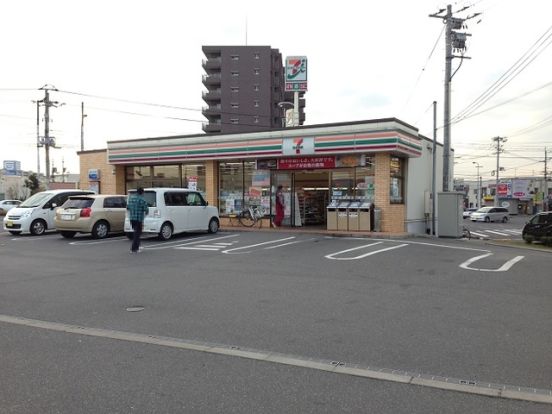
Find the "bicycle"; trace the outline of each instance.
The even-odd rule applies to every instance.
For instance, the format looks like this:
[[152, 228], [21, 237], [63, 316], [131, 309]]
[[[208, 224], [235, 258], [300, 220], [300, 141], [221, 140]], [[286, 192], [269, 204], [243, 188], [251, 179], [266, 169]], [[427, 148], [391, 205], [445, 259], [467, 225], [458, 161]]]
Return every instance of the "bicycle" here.
[[262, 223], [262, 219], [265, 215], [265, 211], [261, 206], [251, 205], [241, 211], [238, 215], [238, 219], [241, 224], [246, 227], [252, 227], [258, 223]]
[[471, 238], [471, 233], [468, 227], [467, 226], [463, 226], [462, 231], [462, 238], [467, 238], [469, 241]]

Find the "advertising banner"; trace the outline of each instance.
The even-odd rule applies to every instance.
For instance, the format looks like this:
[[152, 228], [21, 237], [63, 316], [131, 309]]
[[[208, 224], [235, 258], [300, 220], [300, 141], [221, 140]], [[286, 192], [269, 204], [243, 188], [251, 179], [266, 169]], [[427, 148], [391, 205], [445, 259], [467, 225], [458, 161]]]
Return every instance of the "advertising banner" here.
[[528, 180], [513, 180], [512, 187], [512, 196], [515, 198], [522, 199], [531, 198], [532, 196], [529, 189], [530, 181]]
[[497, 189], [497, 194], [500, 196], [507, 196], [508, 194], [508, 184], [506, 183], [499, 183]]
[[335, 168], [335, 157], [331, 156], [322, 156], [320, 157], [308, 157], [286, 158], [278, 159], [278, 170], [303, 169], [322, 169]]

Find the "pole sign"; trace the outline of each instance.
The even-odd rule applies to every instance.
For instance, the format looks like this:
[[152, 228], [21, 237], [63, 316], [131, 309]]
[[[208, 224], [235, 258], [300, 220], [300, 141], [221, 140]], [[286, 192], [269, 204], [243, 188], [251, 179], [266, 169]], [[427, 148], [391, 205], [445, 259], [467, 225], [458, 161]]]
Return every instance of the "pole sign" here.
[[307, 91], [307, 56], [293, 56], [286, 58], [285, 86], [285, 91]]

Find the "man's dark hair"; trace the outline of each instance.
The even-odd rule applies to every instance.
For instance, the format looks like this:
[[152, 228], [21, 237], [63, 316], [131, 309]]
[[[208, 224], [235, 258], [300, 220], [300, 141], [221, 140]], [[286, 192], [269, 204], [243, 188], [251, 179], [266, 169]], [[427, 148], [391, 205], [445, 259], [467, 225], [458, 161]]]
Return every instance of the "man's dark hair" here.
[[141, 187], [140, 186], [137, 190], [137, 194], [140, 195], [142, 195], [144, 193], [144, 189]]

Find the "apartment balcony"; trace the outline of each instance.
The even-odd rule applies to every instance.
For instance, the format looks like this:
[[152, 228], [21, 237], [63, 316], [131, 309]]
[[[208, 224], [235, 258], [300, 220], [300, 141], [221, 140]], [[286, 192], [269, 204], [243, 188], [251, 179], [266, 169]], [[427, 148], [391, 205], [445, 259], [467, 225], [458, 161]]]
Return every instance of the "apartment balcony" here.
[[215, 74], [210, 74], [202, 75], [202, 81], [205, 86], [212, 85], [220, 85], [221, 83], [221, 74], [219, 73], [213, 73]]
[[221, 128], [222, 126], [220, 122], [219, 120], [219, 122], [209, 123], [206, 122], [202, 124], [202, 130], [207, 133], [212, 133], [221, 132]]
[[204, 91], [202, 92], [202, 96], [203, 100], [208, 101], [220, 101], [221, 99], [222, 93], [221, 89], [214, 89], [216, 90]]
[[217, 104], [213, 105], [207, 106], [202, 107], [202, 114], [207, 117], [208, 116], [220, 116], [222, 111], [222, 109], [221, 104]]
[[211, 58], [202, 60], [202, 65], [205, 70], [210, 69], [221, 69], [222, 59], [223, 58], [219, 57], [217, 58]]

